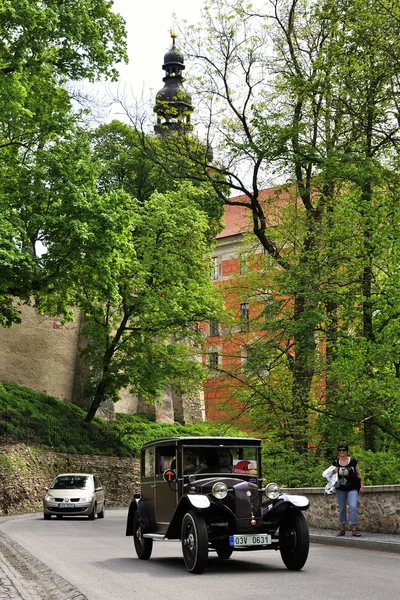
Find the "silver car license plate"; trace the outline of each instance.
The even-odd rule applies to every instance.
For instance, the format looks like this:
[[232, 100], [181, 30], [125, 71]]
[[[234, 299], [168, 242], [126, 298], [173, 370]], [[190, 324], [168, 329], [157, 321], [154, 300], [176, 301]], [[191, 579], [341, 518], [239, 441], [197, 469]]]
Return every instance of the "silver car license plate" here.
[[230, 542], [230, 546], [236, 547], [243, 547], [256, 546], [271, 545], [271, 534], [258, 534], [256, 535], [236, 535], [230, 536], [229, 540]]
[[65, 503], [62, 503], [58, 504], [58, 507], [61, 508], [67, 508], [65, 507], [71, 508], [75, 508], [75, 504]]

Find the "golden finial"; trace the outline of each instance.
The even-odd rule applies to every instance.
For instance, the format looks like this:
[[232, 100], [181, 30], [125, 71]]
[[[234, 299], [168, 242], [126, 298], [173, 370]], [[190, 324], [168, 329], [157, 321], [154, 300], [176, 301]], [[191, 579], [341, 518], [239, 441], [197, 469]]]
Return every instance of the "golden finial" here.
[[173, 21], [172, 26], [170, 31], [170, 35], [173, 40], [173, 43], [175, 43], [175, 40], [178, 36], [177, 32], [176, 34], [175, 21], [176, 13], [174, 12], [172, 13]]

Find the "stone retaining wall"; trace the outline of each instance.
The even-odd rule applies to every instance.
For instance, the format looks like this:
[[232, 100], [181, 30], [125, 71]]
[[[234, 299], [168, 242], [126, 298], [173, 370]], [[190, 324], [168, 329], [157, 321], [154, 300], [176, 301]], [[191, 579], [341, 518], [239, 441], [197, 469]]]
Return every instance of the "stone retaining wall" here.
[[[56, 475], [63, 472], [94, 472], [98, 474], [105, 489], [107, 506], [128, 507], [134, 493], [139, 490], [139, 459], [98, 456], [86, 456], [37, 451], [25, 445], [0, 447], [0, 516], [14, 514], [41, 511], [44, 488], [48, 486]], [[381, 533], [400, 534], [400, 485], [392, 486], [367, 486], [359, 499], [359, 525], [361, 530]], [[309, 526], [327, 529], [335, 529], [338, 525], [338, 509], [335, 495], [324, 495], [324, 488], [284, 489], [286, 493], [306, 495], [310, 501], [310, 508], [305, 513]]]
[[41, 511], [44, 490], [59, 473], [74, 472], [82, 472], [97, 473], [105, 489], [107, 506], [128, 506], [135, 491], [139, 490], [139, 463], [137, 459], [101, 456], [64, 454], [42, 451], [38, 451], [23, 445], [0, 447], [0, 515], [15, 514]]
[[[366, 486], [363, 493], [359, 495], [359, 526], [360, 530], [379, 533], [400, 534], [400, 485], [387, 486]], [[283, 490], [288, 493], [306, 495], [310, 501], [310, 507], [305, 513], [309, 526], [326, 529], [338, 529], [338, 508], [335, 494], [329, 495], [324, 495], [324, 488], [299, 488]]]

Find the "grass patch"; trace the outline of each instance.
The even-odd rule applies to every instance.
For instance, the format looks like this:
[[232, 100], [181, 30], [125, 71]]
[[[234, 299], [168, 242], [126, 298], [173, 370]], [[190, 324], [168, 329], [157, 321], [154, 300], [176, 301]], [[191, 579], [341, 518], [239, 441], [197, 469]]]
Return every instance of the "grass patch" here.
[[0, 443], [23, 443], [32, 447], [51, 449], [56, 452], [75, 454], [89, 454], [134, 457], [138, 457], [142, 444], [153, 439], [172, 436], [246, 435], [236, 429], [227, 427], [222, 430], [218, 423], [209, 423], [189, 425], [157, 423], [146, 415], [129, 415], [117, 413], [115, 421], [109, 423], [97, 417], [90, 424], [83, 421], [87, 413], [76, 405], [60, 401], [52, 397], [12, 383], [0, 383]]

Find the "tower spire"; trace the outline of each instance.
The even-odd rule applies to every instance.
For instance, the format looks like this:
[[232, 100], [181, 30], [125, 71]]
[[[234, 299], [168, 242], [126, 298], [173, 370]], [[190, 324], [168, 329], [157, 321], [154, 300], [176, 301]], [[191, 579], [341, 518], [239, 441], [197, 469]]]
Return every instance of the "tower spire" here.
[[157, 94], [154, 109], [157, 116], [157, 123], [154, 128], [157, 135], [165, 135], [174, 132], [186, 132], [191, 131], [190, 116], [193, 111], [191, 96], [185, 90], [183, 84], [184, 79], [182, 73], [185, 68], [183, 55], [177, 47], [176, 42], [177, 34], [174, 27], [175, 21], [170, 31], [170, 36], [172, 40], [172, 46], [169, 51], [165, 54], [162, 67], [165, 72], [165, 77], [163, 78], [164, 86]]

